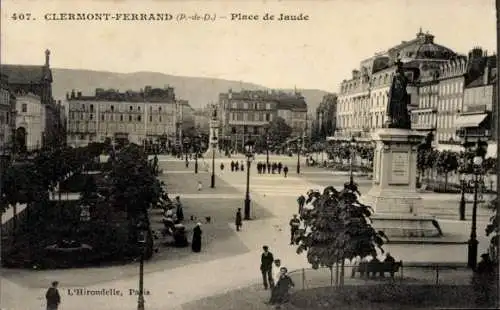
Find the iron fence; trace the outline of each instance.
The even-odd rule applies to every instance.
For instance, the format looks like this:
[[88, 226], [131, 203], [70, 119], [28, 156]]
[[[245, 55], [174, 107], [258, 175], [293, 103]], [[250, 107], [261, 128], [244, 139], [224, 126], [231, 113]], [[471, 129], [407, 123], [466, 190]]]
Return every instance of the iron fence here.
[[[473, 272], [467, 267], [465, 263], [403, 263], [392, 279], [388, 272], [385, 272], [383, 278], [380, 273], [361, 276], [359, 272], [352, 273], [358, 267], [354, 265], [345, 265], [344, 270], [343, 285], [377, 285], [392, 281], [398, 283], [403, 283], [407, 285], [470, 285], [473, 277]], [[324, 267], [316, 269], [308, 268], [300, 269], [288, 272], [295, 284], [295, 288], [304, 290], [307, 289], [332, 286], [338, 286], [342, 280], [340, 264], [338, 268], [334, 266], [332, 269]]]

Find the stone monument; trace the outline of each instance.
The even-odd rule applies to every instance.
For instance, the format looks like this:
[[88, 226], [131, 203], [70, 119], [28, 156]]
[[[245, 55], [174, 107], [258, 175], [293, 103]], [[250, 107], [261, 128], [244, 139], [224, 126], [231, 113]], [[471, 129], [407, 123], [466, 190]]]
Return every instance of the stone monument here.
[[422, 199], [416, 190], [417, 160], [417, 148], [424, 138], [422, 134], [411, 130], [411, 123], [407, 108], [409, 97], [406, 88], [408, 81], [404, 75], [401, 62], [397, 61], [397, 70], [392, 82], [389, 97], [389, 102], [386, 115], [387, 120], [383, 128], [375, 132], [372, 137], [375, 142], [373, 184], [369, 192], [361, 197], [364, 203], [373, 207], [375, 211], [371, 218], [375, 229], [383, 231], [389, 238], [394, 237], [437, 237], [443, 235], [436, 219], [432, 216], [421, 213]]
[[213, 150], [215, 150], [215, 155], [216, 157], [220, 157], [219, 147], [218, 145], [219, 141], [218, 137], [219, 125], [219, 120], [218, 120], [216, 107], [215, 106], [210, 120], [209, 127], [209, 136], [208, 147], [206, 152], [204, 156], [206, 158], [211, 158], [213, 155]]

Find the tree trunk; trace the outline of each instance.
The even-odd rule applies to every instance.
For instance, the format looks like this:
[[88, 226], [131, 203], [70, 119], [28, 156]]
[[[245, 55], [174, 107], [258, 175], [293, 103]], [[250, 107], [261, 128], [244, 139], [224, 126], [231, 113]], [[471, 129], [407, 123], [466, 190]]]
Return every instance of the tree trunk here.
[[450, 173], [446, 172], [444, 174], [445, 181], [444, 179], [444, 191], [445, 193], [447, 192], [448, 178], [448, 174]]
[[335, 281], [336, 286], [338, 286], [339, 282], [339, 267], [338, 263], [339, 262], [335, 263], [335, 267], [336, 271], [334, 272], [336, 272]]
[[344, 284], [345, 267], [345, 259], [343, 258], [341, 262], [340, 279], [340, 286], [343, 286]]

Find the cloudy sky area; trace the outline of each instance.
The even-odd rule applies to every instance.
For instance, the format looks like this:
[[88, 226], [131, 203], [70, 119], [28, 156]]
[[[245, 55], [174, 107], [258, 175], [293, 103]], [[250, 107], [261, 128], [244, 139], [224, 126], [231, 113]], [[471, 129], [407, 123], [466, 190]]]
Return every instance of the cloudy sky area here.
[[[155, 1], [103, 1], [81, 0], [68, 1], [16, 0], [2, 0], [1, 46], [1, 63], [42, 64], [44, 60], [43, 51], [48, 48], [52, 51], [51, 67], [87, 69], [120, 72], [152, 71], [175, 75], [211, 77], [252, 82], [275, 88], [315, 88], [337, 92], [340, 81], [350, 76], [351, 70], [359, 65], [359, 61], [404, 40], [412, 40], [420, 28], [435, 35], [435, 42], [465, 54], [472, 46], [481, 46], [492, 53], [496, 50], [494, 0], [363, 0], [297, 1]], [[307, 14], [311, 20], [299, 22], [233, 21], [221, 19], [214, 22], [137, 21], [120, 22], [44, 21], [45, 13], [68, 13], [107, 12], [193, 14], [212, 14], [229, 17], [231, 13], [254, 14]], [[38, 20], [26, 21], [15, 21], [10, 18], [13, 13], [30, 13]]]

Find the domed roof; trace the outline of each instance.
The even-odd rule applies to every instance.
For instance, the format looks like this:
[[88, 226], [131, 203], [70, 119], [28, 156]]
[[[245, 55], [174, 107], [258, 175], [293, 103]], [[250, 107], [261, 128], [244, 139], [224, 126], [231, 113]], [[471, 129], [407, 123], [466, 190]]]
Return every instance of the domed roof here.
[[456, 55], [453, 51], [443, 46], [436, 44], [432, 42], [428, 42], [430, 43], [425, 43], [419, 46], [416, 52], [416, 54], [415, 58], [432, 59], [449, 59]]
[[404, 62], [410, 62], [414, 60], [448, 60], [456, 56], [456, 53], [450, 49], [438, 44], [434, 43], [434, 36], [428, 33], [423, 33], [420, 29], [420, 32], [416, 34], [416, 38], [408, 42], [405, 41], [394, 49], [396, 50], [399, 58]]

